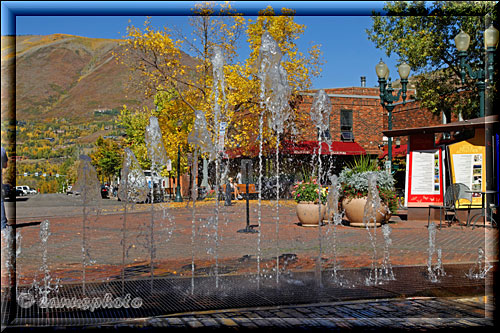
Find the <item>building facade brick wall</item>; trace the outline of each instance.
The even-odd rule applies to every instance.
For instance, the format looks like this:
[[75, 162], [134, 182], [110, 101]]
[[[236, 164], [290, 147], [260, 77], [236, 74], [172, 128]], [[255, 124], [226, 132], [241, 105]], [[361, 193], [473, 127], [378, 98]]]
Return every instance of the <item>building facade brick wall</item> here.
[[[378, 146], [384, 144], [382, 131], [388, 130], [388, 114], [386, 110], [380, 103], [380, 92], [378, 87], [369, 88], [365, 87], [349, 87], [343, 88], [324, 89], [330, 97], [332, 108], [330, 116], [330, 133], [332, 141], [341, 141], [340, 119], [341, 110], [351, 110], [353, 123], [352, 132], [354, 136], [354, 141], [361, 145], [369, 154], [379, 154], [382, 149]], [[426, 126], [441, 124], [441, 116], [432, 114], [425, 109], [421, 108], [418, 101], [410, 100], [405, 104], [397, 103], [392, 113], [392, 128], [397, 129]], [[304, 119], [296, 121], [297, 127], [301, 129], [295, 140], [317, 140], [317, 132], [311, 122], [309, 114], [314, 96], [318, 90], [311, 90], [302, 93], [298, 108]], [[401, 144], [405, 144], [408, 137], [400, 137]], [[408, 93], [409, 97], [416, 92], [411, 90]]]

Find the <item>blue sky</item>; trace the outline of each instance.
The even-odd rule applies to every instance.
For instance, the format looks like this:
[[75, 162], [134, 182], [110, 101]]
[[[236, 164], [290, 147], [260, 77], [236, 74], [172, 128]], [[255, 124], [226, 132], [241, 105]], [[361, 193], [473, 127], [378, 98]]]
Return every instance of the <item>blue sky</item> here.
[[[382, 57], [391, 71], [393, 80], [398, 78], [396, 72], [397, 56], [393, 55], [389, 58], [380, 50], [376, 49], [373, 43], [368, 40], [365, 30], [370, 27], [372, 21], [370, 17], [372, 10], [382, 11], [384, 1], [331, 1], [304, 1], [298, 2], [276, 1], [265, 2], [257, 1], [235, 1], [234, 7], [249, 17], [269, 4], [278, 12], [283, 7], [296, 9], [296, 22], [306, 25], [306, 29], [298, 43], [300, 49], [305, 50], [312, 44], [321, 44], [324, 62], [322, 76], [313, 80], [313, 89], [355, 86], [360, 86], [360, 76], [366, 76], [368, 88], [378, 85], [374, 67]], [[2, 23], [2, 35], [13, 34], [19, 35], [30, 34], [44, 35], [56, 33], [62, 33], [95, 38], [122, 38], [126, 32], [126, 28], [129, 23], [139, 27], [143, 25], [146, 16], [151, 15], [153, 26], [158, 27], [175, 25], [181, 28], [186, 35], [190, 36], [188, 15], [195, 1], [158, 2], [118, 1], [114, 2], [102, 1], [76, 1], [72, 2], [42, 1], [37, 2], [7, 1], [2, 3]], [[14, 14], [11, 23], [4, 16], [5, 6]], [[242, 56], [248, 53], [248, 47], [243, 43]]]

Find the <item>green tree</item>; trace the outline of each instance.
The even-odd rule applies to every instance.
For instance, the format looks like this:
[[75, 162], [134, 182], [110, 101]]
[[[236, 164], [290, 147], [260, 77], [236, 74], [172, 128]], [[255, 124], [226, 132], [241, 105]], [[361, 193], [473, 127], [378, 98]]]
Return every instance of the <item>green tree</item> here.
[[151, 163], [147, 155], [147, 151], [145, 143], [145, 130], [151, 113], [146, 107], [141, 111], [136, 110], [134, 111], [129, 109], [124, 105], [118, 117], [118, 122], [125, 130], [126, 135], [123, 142], [125, 146], [129, 147], [134, 153], [140, 165], [144, 169], [150, 169]]
[[378, 13], [374, 13], [372, 27], [366, 30], [369, 40], [375, 43], [376, 47], [385, 51], [388, 57], [393, 53], [398, 55], [402, 61], [406, 61], [412, 69], [417, 90], [417, 97], [420, 101], [422, 106], [435, 114], [444, 112], [449, 122], [452, 114], [461, 115], [466, 119], [477, 117], [479, 106], [477, 90], [473, 80], [468, 75], [464, 86], [460, 80], [460, 70], [458, 52], [455, 47], [454, 38], [462, 29], [471, 36], [471, 44], [469, 48], [467, 60], [475, 71], [481, 64], [484, 49], [483, 32], [495, 18], [494, 9], [496, 1], [436, 1], [431, 3], [422, 1], [390, 1], [385, 4], [384, 9], [388, 15], [382, 16]]
[[103, 177], [110, 182], [112, 177], [118, 175], [120, 171], [122, 163], [122, 154], [121, 150], [119, 146], [115, 141], [108, 139], [104, 139], [100, 136], [96, 141], [95, 145], [97, 149], [90, 156], [92, 160], [92, 163], [96, 169], [98, 176]]

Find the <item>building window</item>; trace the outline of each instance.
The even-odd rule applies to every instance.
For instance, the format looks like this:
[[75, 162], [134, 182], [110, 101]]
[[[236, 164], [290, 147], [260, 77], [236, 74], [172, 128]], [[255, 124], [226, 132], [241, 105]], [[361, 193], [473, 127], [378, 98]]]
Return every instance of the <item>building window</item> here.
[[340, 120], [341, 140], [344, 141], [354, 141], [353, 129], [353, 125], [352, 110], [341, 109], [341, 114]]
[[[321, 132], [320, 134], [319, 129], [320, 128], [316, 128], [317, 138], [319, 138], [321, 134], [321, 139], [322, 141], [326, 141], [331, 139], [330, 130], [330, 119], [329, 117], [328, 124], [328, 128]], [[331, 115], [330, 116], [331, 118]]]

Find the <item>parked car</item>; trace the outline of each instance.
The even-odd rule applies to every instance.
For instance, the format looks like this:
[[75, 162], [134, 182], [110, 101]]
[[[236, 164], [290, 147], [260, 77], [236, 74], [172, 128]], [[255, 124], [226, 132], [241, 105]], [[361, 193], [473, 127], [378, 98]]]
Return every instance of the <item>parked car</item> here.
[[28, 191], [22, 186], [16, 186], [16, 196], [26, 196], [28, 195]]
[[109, 190], [107, 186], [103, 185], [101, 185], [101, 197], [104, 199], [109, 198]]
[[37, 191], [35, 189], [31, 189], [29, 186], [25, 185], [24, 185], [22, 186], [21, 186], [24, 192], [28, 195], [32, 195], [37, 194]]

